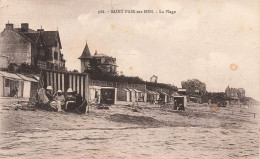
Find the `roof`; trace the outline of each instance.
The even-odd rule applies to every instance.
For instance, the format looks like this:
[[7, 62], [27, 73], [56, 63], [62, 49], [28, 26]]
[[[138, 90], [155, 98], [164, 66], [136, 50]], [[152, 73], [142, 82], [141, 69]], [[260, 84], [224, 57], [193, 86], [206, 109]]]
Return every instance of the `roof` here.
[[39, 38], [40, 34], [39, 32], [34, 33], [24, 32], [25, 33], [21, 33], [28, 38], [30, 42], [34, 43], [35, 44], [36, 44]]
[[81, 56], [77, 59], [84, 59], [91, 58], [91, 54], [89, 50], [89, 48], [87, 42], [86, 43], [86, 44]]
[[134, 92], [134, 90], [129, 88], [128, 87], [129, 91]]
[[107, 54], [99, 53], [97, 53], [92, 56], [94, 57], [110, 57], [106, 55]]
[[101, 89], [117, 89], [114, 87], [101, 87]]
[[101, 86], [89, 86], [89, 88], [94, 89], [101, 89]]
[[156, 95], [160, 95], [158, 92], [154, 91], [148, 91], [148, 93]]
[[149, 95], [150, 94], [156, 95], [156, 93], [152, 91], [148, 91]]
[[23, 80], [33, 82], [38, 82], [38, 81], [32, 78], [28, 77], [25, 76], [21, 74], [16, 74], [23, 79]]
[[58, 41], [61, 49], [62, 47], [60, 39], [59, 32], [57, 31], [35, 31], [31, 29], [27, 29], [29, 30], [25, 32], [22, 32], [20, 28], [14, 28], [14, 30], [12, 30], [22, 36], [30, 42], [34, 44], [38, 44], [36, 43], [41, 42], [44, 44], [42, 45], [52, 46], [56, 46], [57, 44]]
[[176, 92], [172, 93], [171, 97], [172, 96], [181, 96], [177, 93]]
[[24, 80], [22, 78], [17, 75], [13, 73], [6, 72], [2, 71], [0, 71], [0, 76], [2, 76], [13, 79]]
[[183, 89], [179, 88], [178, 91], [185, 91], [186, 93], [186, 89]]
[[32, 75], [35, 79], [39, 81], [40, 79], [40, 77], [36, 75]]
[[164, 95], [168, 95], [168, 94], [164, 92], [159, 92]]
[[181, 97], [184, 98], [186, 96], [174, 96], [174, 98], [177, 97], [177, 98]]
[[128, 92], [130, 91], [130, 89], [129, 91], [126, 87], [124, 90]]
[[60, 48], [62, 48], [60, 40], [59, 33], [58, 31], [41, 31], [41, 37], [40, 37], [43, 41], [44, 44], [48, 46], [56, 46], [57, 42], [59, 42]]
[[[28, 28], [27, 32], [33, 33], [34, 32], [38, 32], [32, 29]], [[13, 30], [17, 32], [21, 32], [21, 28], [14, 28]]]
[[133, 90], [136, 91], [138, 93], [142, 93], [142, 91], [135, 89]]

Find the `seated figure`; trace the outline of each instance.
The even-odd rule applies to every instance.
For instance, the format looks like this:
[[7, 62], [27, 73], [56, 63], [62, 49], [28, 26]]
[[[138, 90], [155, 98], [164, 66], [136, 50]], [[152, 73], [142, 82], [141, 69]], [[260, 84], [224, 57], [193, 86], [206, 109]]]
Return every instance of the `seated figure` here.
[[65, 110], [70, 112], [74, 110], [76, 103], [76, 98], [74, 94], [72, 89], [70, 87], [67, 91], [67, 94], [65, 100], [66, 100], [65, 109]]

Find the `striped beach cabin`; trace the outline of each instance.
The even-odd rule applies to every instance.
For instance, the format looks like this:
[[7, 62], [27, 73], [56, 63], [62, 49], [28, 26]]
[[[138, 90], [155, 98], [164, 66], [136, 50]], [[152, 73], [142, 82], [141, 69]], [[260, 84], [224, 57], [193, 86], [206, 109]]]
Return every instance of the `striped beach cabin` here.
[[68, 88], [72, 88], [73, 91], [77, 91], [85, 100], [89, 101], [89, 78], [88, 74], [80, 73], [68, 72], [49, 70], [42, 70], [41, 75], [43, 78], [44, 88], [48, 87], [46, 86], [51, 86], [53, 87], [53, 91], [56, 92], [59, 90], [61, 90], [66, 93], [66, 92]]

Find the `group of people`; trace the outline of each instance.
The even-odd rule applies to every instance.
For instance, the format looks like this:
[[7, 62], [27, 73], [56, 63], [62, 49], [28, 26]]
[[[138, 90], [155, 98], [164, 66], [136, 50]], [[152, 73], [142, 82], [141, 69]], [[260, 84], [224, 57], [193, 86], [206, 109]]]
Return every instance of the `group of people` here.
[[185, 108], [183, 104], [178, 102], [177, 101], [176, 99], [174, 102], [174, 108], [172, 109], [176, 110], [185, 111]]
[[83, 100], [82, 96], [75, 91], [74, 91], [70, 88], [69, 87], [67, 91], [65, 96], [61, 90], [59, 90], [55, 93], [53, 93], [53, 88], [50, 86], [48, 86], [46, 90], [43, 88], [41, 88], [38, 92], [38, 101], [43, 107], [51, 110], [60, 112], [61, 111], [66, 111], [70, 112], [75, 110], [76, 108], [82, 104]]

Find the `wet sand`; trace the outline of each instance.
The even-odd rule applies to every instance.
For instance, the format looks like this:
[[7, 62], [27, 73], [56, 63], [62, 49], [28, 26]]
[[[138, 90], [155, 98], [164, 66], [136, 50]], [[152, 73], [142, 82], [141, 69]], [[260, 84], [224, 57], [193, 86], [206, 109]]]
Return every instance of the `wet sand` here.
[[219, 108], [201, 104], [189, 103], [185, 112], [172, 111], [171, 109], [162, 109], [155, 105], [143, 105], [137, 108], [138, 113], [132, 111], [133, 107], [129, 105], [112, 105], [109, 110], [98, 109], [94, 106], [90, 106], [90, 113], [82, 115], [67, 113], [46, 112], [41, 110], [29, 111], [15, 109], [17, 101], [13, 100], [4, 100], [0, 99], [1, 121], [0, 158], [212, 158], [259, 158], [259, 136], [260, 128], [257, 121], [259, 121], [259, 113], [254, 117], [254, 113], [259, 112], [259, 107], [250, 107], [250, 109], [238, 106], [229, 106], [225, 108]]

